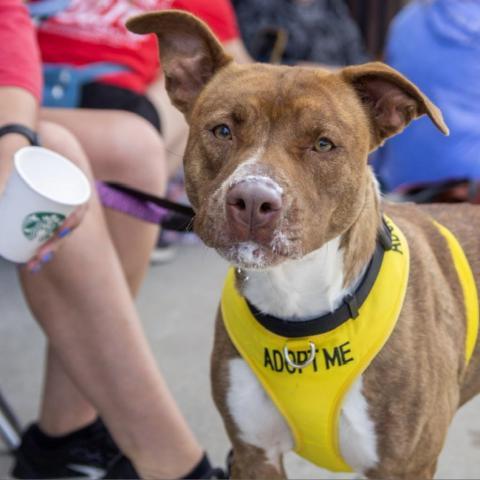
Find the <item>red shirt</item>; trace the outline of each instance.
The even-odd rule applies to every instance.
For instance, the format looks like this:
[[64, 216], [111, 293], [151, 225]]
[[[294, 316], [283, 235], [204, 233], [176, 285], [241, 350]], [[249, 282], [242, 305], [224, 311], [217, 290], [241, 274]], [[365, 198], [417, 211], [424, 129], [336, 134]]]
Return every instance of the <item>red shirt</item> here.
[[0, 86], [14, 86], [29, 90], [39, 101], [41, 96], [41, 84], [40, 57], [36, 43], [33, 27], [28, 13], [21, 0], [0, 0]]
[[157, 42], [155, 35], [141, 36], [127, 31], [124, 25], [127, 19], [140, 13], [171, 8], [186, 10], [198, 16], [206, 22], [222, 42], [239, 38], [238, 29], [232, 7], [228, 0], [72, 0], [70, 6], [64, 11], [41, 23], [37, 34], [43, 62], [48, 63], [63, 63], [81, 65], [96, 62], [109, 62], [126, 66], [130, 71], [123, 73], [103, 76], [101, 81], [143, 93], [156, 76], [159, 67]]

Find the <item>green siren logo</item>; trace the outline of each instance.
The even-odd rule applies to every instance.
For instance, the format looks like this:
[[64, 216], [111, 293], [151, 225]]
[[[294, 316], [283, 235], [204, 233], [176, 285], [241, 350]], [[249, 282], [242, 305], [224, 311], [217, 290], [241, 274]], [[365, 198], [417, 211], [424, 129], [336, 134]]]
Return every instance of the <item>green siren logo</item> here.
[[40, 242], [46, 241], [63, 222], [65, 220], [65, 216], [61, 214], [52, 212], [36, 212], [26, 216], [22, 224], [22, 231], [26, 238], [32, 241], [36, 239]]

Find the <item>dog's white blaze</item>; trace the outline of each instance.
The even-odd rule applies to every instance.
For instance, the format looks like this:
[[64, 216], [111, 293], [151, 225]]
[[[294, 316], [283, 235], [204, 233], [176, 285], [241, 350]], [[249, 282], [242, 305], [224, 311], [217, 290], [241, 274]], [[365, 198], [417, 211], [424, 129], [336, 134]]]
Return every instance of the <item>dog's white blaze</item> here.
[[224, 195], [229, 188], [242, 181], [249, 182], [258, 182], [263, 183], [269, 186], [282, 195], [283, 190], [280, 185], [268, 176], [257, 173], [258, 169], [257, 165], [261, 159], [265, 149], [262, 145], [254, 154], [243, 162], [239, 164], [232, 174], [222, 183], [219, 189]]
[[252, 445], [264, 450], [269, 462], [278, 467], [280, 455], [293, 449], [294, 444], [290, 429], [253, 373], [244, 360], [236, 358], [229, 361], [229, 386], [226, 399], [229, 411], [239, 431], [241, 440], [248, 444]]
[[241, 182], [250, 183], [262, 183], [267, 186], [271, 188], [279, 194], [283, 194], [283, 188], [276, 182], [271, 178], [269, 176], [261, 175], [247, 174], [249, 175], [240, 175], [236, 174], [231, 180], [231, 181], [228, 185], [229, 187], [233, 186], [237, 183]]
[[264, 152], [264, 148], [260, 147], [251, 157], [247, 158], [244, 162], [240, 163], [234, 171], [220, 186], [220, 190], [225, 192], [229, 188], [236, 183], [244, 176], [249, 175], [252, 171], [252, 167], [257, 164]]
[[339, 435], [340, 449], [343, 457], [349, 466], [357, 472], [364, 473], [369, 469], [374, 467], [378, 463], [377, 440], [375, 426], [368, 413], [368, 404], [362, 392], [363, 377], [359, 377], [352, 386], [346, 396], [342, 407], [339, 424]]
[[306, 255], [299, 260], [288, 260], [277, 266], [261, 271], [248, 271], [249, 278], [244, 287], [244, 295], [258, 308], [262, 311], [281, 318], [296, 319], [307, 319], [333, 310], [338, 306], [345, 295], [355, 288], [355, 284], [344, 290], [343, 283], [343, 256], [340, 250], [340, 236], [326, 243], [319, 249]]

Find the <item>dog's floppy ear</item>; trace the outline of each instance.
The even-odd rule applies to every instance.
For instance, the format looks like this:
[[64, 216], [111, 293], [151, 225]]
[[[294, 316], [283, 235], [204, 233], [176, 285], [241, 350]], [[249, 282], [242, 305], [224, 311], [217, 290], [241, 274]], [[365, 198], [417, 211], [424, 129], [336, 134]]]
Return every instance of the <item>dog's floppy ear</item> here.
[[373, 62], [362, 65], [344, 68], [340, 73], [344, 80], [352, 85], [367, 108], [373, 127], [373, 140], [372, 149], [382, 144], [385, 139], [400, 132], [414, 119], [424, 114], [428, 115], [432, 121], [441, 132], [448, 136], [449, 130], [445, 123], [441, 112], [415, 85], [394, 69], [380, 62]]
[[217, 70], [229, 63], [232, 59], [224, 51], [221, 45], [205, 23], [188, 13], [176, 10], [169, 10], [160, 12], [154, 12], [134, 17], [128, 20], [126, 26], [130, 31], [140, 34], [155, 33], [159, 40], [161, 63], [166, 79], [166, 88], [174, 105], [185, 114], [189, 112], [194, 102], [201, 90]]

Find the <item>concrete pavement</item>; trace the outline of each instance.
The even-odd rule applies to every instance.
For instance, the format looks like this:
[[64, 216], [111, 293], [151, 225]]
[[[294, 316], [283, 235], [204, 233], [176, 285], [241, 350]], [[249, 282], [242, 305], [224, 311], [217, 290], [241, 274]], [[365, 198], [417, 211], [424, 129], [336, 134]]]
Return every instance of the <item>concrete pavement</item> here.
[[[151, 268], [138, 301], [138, 306], [148, 337], [160, 366], [172, 390], [191, 426], [214, 461], [219, 464], [223, 462], [229, 445], [220, 420], [211, 400], [208, 379], [208, 366], [212, 340], [214, 315], [227, 265], [214, 253], [200, 246], [182, 247], [174, 262]], [[41, 384], [44, 342], [42, 335], [26, 308], [20, 293], [13, 267], [0, 260], [0, 387], [11, 402], [24, 423], [32, 421], [36, 415]], [[458, 413], [450, 431], [439, 465], [437, 479], [480, 479], [480, 396], [466, 406]], [[308, 464], [292, 453], [287, 459], [287, 470], [291, 478], [352, 478], [344, 475], [332, 475]], [[11, 459], [5, 455], [0, 455], [0, 479], [7, 478]]]

